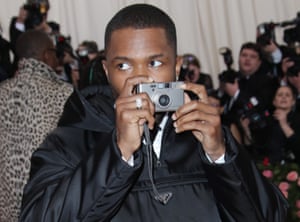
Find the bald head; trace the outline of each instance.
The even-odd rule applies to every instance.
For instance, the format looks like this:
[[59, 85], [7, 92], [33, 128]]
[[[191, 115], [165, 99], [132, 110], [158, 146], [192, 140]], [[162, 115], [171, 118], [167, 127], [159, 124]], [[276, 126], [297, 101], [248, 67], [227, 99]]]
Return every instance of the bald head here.
[[37, 30], [29, 30], [22, 34], [18, 39], [16, 45], [16, 52], [19, 58], [33, 58], [39, 60], [43, 60], [43, 54], [47, 49], [52, 48], [54, 47], [52, 41], [49, 36], [45, 33]]

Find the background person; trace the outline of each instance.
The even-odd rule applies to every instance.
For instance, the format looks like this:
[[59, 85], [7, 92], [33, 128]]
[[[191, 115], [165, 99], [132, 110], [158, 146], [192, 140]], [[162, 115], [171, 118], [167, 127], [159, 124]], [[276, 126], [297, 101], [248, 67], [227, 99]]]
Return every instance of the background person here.
[[239, 83], [239, 87], [249, 94], [251, 96], [255, 96], [260, 102], [262, 107], [266, 109], [270, 110], [272, 106], [272, 102], [269, 98], [273, 98], [275, 91], [279, 84], [276, 78], [273, 78], [269, 69], [265, 69], [262, 59], [262, 53], [260, 48], [257, 44], [250, 42], [246, 42], [241, 46], [239, 56], [239, 70], [240, 76]]
[[203, 73], [201, 69], [201, 65], [199, 60], [195, 55], [187, 53], [182, 56], [182, 62], [181, 77], [180, 75], [181, 80], [189, 81], [190, 82], [204, 85], [207, 91], [209, 92], [213, 90], [214, 89], [213, 84], [213, 82], [210, 74]]
[[289, 161], [299, 163], [300, 153], [300, 113], [295, 111], [296, 95], [296, 91], [290, 86], [280, 86], [277, 90], [275, 96], [273, 100], [273, 104], [275, 108], [272, 117], [272, 121], [270, 125], [269, 132], [269, 136], [267, 146], [268, 151], [267, 155], [269, 158], [271, 163], [283, 163]]
[[57, 65], [56, 51], [52, 41], [47, 34], [39, 31], [27, 31], [21, 35], [17, 41], [16, 48], [17, 54], [20, 59], [17, 74], [12, 78], [0, 83], [0, 182], [0, 221], [10, 222], [14, 222], [18, 221], [23, 190], [29, 176], [31, 154], [35, 151], [49, 132], [56, 127], [57, 122], [63, 110], [64, 103], [73, 90], [70, 84], [65, 83], [58, 79], [54, 70]]

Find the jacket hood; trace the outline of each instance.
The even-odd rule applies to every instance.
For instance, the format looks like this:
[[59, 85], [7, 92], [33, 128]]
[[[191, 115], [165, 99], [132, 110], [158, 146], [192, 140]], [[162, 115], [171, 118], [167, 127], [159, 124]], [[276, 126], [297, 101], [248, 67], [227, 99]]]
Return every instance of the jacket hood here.
[[114, 128], [115, 124], [115, 116], [114, 114], [115, 112], [113, 107], [114, 101], [111, 96], [111, 92], [109, 88], [96, 86], [98, 87], [93, 86], [81, 91], [75, 90], [71, 95], [67, 101], [65, 105], [63, 113], [59, 121], [58, 126], [70, 126], [83, 129], [101, 132], [109, 132]]

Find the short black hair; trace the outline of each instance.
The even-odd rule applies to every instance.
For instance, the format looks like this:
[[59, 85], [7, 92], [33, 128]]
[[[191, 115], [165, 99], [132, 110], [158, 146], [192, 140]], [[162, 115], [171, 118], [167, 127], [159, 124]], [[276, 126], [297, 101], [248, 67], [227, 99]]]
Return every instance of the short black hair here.
[[240, 53], [245, 49], [250, 49], [258, 53], [259, 58], [261, 61], [262, 57], [262, 53], [261, 49], [259, 45], [253, 42], [247, 42], [245, 43], [241, 46]]
[[88, 53], [98, 53], [99, 49], [98, 51], [98, 46], [96, 42], [94, 41], [88, 41], [86, 40], [82, 42], [81, 45], [82, 46], [84, 46], [88, 51]]
[[51, 47], [54, 47], [53, 41], [50, 39], [49, 35], [44, 32], [37, 30], [29, 30], [21, 34], [16, 43], [16, 53], [19, 58], [33, 58], [39, 60], [40, 60], [44, 51]]
[[177, 53], [177, 45], [176, 28], [174, 23], [170, 17], [164, 12], [158, 8], [154, 6], [147, 4], [135, 4], [126, 7], [120, 10], [109, 22], [106, 27], [105, 34], [105, 51], [110, 43], [112, 33], [113, 31], [125, 28], [145, 29], [146, 28], [161, 28], [165, 30], [166, 36], [168, 41], [170, 45], [174, 50], [175, 53]]
[[190, 53], [187, 53], [183, 55], [183, 63], [187, 65], [193, 65], [199, 68], [201, 68], [201, 65], [199, 60], [195, 55]]
[[292, 96], [294, 100], [297, 100], [298, 92], [296, 88], [292, 85], [288, 83], [287, 85], [282, 85], [278, 86], [274, 94], [273, 99], [276, 97], [276, 94], [279, 89], [283, 87], [286, 87], [290, 89], [292, 93]]

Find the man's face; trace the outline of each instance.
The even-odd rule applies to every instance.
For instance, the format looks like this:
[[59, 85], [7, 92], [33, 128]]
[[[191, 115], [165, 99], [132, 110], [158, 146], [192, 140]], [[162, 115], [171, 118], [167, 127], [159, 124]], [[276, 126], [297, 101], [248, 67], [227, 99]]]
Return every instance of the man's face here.
[[244, 75], [250, 75], [256, 72], [260, 66], [261, 65], [261, 61], [257, 52], [251, 49], [247, 49], [247, 48], [242, 50], [239, 56], [239, 66], [240, 72]]
[[57, 56], [57, 51], [53, 43], [51, 42], [46, 50], [45, 50], [43, 59], [42, 61], [44, 62], [55, 70], [59, 64], [59, 62]]
[[103, 61], [104, 68], [106, 72], [109, 81], [118, 96], [119, 95], [127, 79], [131, 77], [142, 75], [151, 77], [156, 82], [166, 82], [175, 81], [176, 77], [176, 65], [180, 67], [180, 63], [176, 64], [176, 58], [174, 49], [169, 45], [164, 30], [160, 28], [149, 28], [141, 29], [125, 28], [117, 30], [112, 33], [110, 43], [107, 47], [106, 56], [106, 61]]
[[224, 90], [230, 97], [234, 96], [234, 95], [238, 89], [237, 80], [233, 83], [228, 82], [224, 83]]

